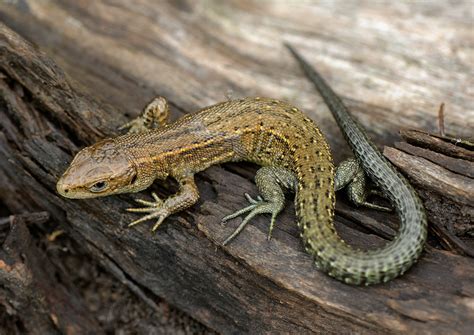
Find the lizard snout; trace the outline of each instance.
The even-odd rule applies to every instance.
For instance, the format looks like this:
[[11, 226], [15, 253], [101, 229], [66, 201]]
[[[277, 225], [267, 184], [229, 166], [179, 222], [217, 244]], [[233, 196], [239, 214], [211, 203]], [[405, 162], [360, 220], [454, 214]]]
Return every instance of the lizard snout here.
[[68, 194], [70, 190], [70, 185], [64, 183], [64, 179], [62, 176], [58, 181], [56, 185], [57, 192], [62, 196], [64, 197], [68, 197]]

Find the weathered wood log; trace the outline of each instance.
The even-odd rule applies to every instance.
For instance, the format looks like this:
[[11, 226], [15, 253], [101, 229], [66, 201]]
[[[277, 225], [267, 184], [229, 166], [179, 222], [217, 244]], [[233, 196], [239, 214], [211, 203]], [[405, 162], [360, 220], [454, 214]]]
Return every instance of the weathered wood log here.
[[427, 160], [443, 167], [448, 170], [456, 173], [470, 178], [474, 178], [474, 162], [467, 160], [452, 157], [436, 152], [436, 148], [431, 147], [430, 149], [426, 149], [422, 147], [416, 146], [411, 145], [405, 142], [396, 142], [394, 146], [398, 149], [413, 155], [416, 156], [421, 157]]
[[31, 213], [34, 215], [25, 215], [13, 216], [9, 218], [11, 228], [0, 250], [0, 303], [10, 316], [22, 320], [23, 325], [29, 334], [87, 334], [91, 333], [102, 334], [99, 324], [87, 309], [76, 291], [70, 283], [59, 283], [55, 276], [55, 269], [44, 253], [36, 247], [26, 226], [26, 222], [45, 218], [44, 214]]
[[[388, 147], [384, 148], [384, 155], [395, 165], [402, 170], [419, 189], [419, 193], [424, 202], [425, 208], [432, 224], [432, 230], [437, 236], [442, 244], [449, 250], [474, 257], [474, 245], [467, 246], [455, 235], [472, 235], [474, 231], [474, 209], [473, 205], [474, 193], [474, 179], [470, 177], [474, 164], [467, 160], [446, 156], [434, 151], [398, 142], [395, 146], [403, 151]], [[443, 142], [440, 149], [439, 145], [432, 149], [439, 149], [444, 152], [450, 151], [457, 158], [459, 150], [464, 153], [463, 157], [471, 154], [470, 150], [449, 145]], [[428, 148], [432, 143], [432, 137], [425, 133], [422, 138], [418, 136], [423, 132], [415, 131], [403, 131], [406, 133], [417, 134], [418, 139], [417, 143]]]
[[[125, 121], [124, 112], [136, 114], [148, 99], [157, 92], [170, 98], [174, 116], [223, 99], [222, 86], [240, 94], [256, 94], [292, 98], [302, 87], [305, 93], [301, 105], [314, 106], [315, 94], [303, 78], [293, 79], [294, 88], [284, 91], [289, 81], [282, 79], [299, 77], [296, 65], [283, 65], [292, 60], [280, 49], [268, 59], [261, 58], [273, 47], [260, 47], [240, 49], [249, 54], [240, 56], [226, 44], [238, 45], [239, 38], [215, 28], [212, 9], [200, 15], [193, 6], [180, 3], [185, 8], [177, 8], [172, 5], [147, 6], [146, 2], [132, 8], [124, 2], [113, 8], [91, 3], [92, 8], [77, 2], [66, 4], [28, 2], [28, 9], [3, 7], [2, 18], [31, 39], [52, 51], [74, 81], [69, 80], [53, 62], [6, 27], [2, 27], [0, 37], [1, 92], [0, 179], [1, 199], [12, 211], [47, 210], [69, 235], [85, 247], [94, 258], [107, 260], [104, 264], [111, 272], [147, 289], [144, 294], [161, 296], [212, 328], [225, 333], [252, 332], [336, 333], [347, 332], [375, 333], [392, 332], [468, 333], [473, 327], [474, 269], [472, 259], [429, 247], [420, 262], [403, 277], [387, 284], [366, 288], [347, 286], [331, 279], [315, 269], [309, 256], [304, 253], [295, 224], [292, 205], [281, 216], [272, 241], [266, 242], [267, 218], [259, 218], [232, 244], [225, 248], [220, 245], [236, 224], [229, 223], [225, 228], [218, 224], [223, 215], [242, 206], [244, 192], [255, 192], [247, 165], [228, 165], [212, 168], [197, 177], [202, 196], [200, 202], [188, 211], [174, 216], [153, 236], [146, 225], [131, 229], [125, 227], [135, 217], [122, 211], [133, 203], [130, 195], [83, 201], [68, 201], [56, 195], [54, 186], [57, 178], [78, 149], [106, 135], [114, 135], [116, 126]], [[363, 248], [381, 246], [396, 229], [396, 217], [361, 209], [354, 213], [343, 204], [338, 206], [337, 228], [348, 242]], [[352, 101], [347, 101], [379, 143], [390, 141], [387, 129], [395, 130], [410, 119], [425, 120], [418, 111], [432, 107], [427, 101], [440, 99], [435, 93], [395, 121], [388, 106], [394, 101], [375, 101], [378, 106]], [[343, 144], [343, 139], [335, 133], [334, 123], [321, 105], [321, 115], [312, 114], [323, 126], [333, 147]], [[334, 77], [337, 90], [349, 92], [351, 78], [341, 79], [352, 72], [335, 68]], [[454, 133], [465, 133], [467, 120], [457, 116], [448, 122]], [[321, 31], [334, 18], [322, 15], [311, 30]], [[97, 24], [109, 17], [120, 22], [113, 29]], [[187, 23], [183, 34], [173, 31], [179, 18]], [[211, 46], [193, 40], [202, 36], [214, 42]], [[350, 221], [379, 222], [362, 228]], [[363, 95], [374, 89], [362, 86], [355, 94]], [[346, 147], [335, 152], [338, 160], [347, 154]], [[337, 49], [344, 50], [344, 39], [335, 39]], [[462, 96], [452, 110], [465, 108]], [[45, 37], [59, 37], [56, 44], [48, 44]], [[190, 17], [189, 13], [209, 17], [210, 21]], [[98, 99], [107, 100], [110, 105], [94, 102], [91, 92]], [[387, 75], [375, 59], [378, 75]], [[404, 108], [399, 104], [393, 107], [402, 115]], [[115, 39], [131, 42], [124, 48]], [[158, 189], [159, 194], [171, 190], [172, 186]], [[148, 40], [157, 33], [164, 38]], [[160, 15], [161, 21], [155, 22], [152, 15]], [[342, 25], [335, 30], [341, 36]], [[356, 73], [367, 70], [363, 65]]]
[[401, 136], [410, 144], [415, 144], [420, 147], [425, 148], [436, 148], [438, 152], [445, 154], [449, 156], [472, 162], [474, 161], [474, 153], [473, 151], [463, 147], [462, 145], [454, 145], [440, 138], [433, 136], [426, 132], [418, 130], [409, 129], [405, 129], [400, 131]]

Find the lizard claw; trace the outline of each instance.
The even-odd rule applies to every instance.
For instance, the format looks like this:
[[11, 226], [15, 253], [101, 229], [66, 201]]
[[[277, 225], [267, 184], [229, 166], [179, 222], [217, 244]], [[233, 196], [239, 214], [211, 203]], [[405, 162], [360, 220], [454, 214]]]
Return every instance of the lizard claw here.
[[123, 130], [128, 129], [128, 133], [138, 133], [146, 131], [148, 129], [144, 124], [144, 122], [141, 117], [139, 117], [128, 122], [119, 127], [118, 128], [119, 131]]
[[151, 194], [155, 201], [152, 202], [140, 199], [135, 199], [136, 202], [143, 205], [148, 207], [138, 208], [129, 208], [125, 209], [129, 212], [142, 213], [151, 213], [146, 215], [141, 218], [134, 221], [129, 224], [128, 227], [131, 227], [150, 219], [158, 218], [158, 219], [152, 229], [152, 232], [156, 231], [163, 221], [168, 217], [170, 213], [163, 205], [164, 203], [162, 199], [154, 193]]
[[[157, 207], [162, 206], [163, 202], [163, 200], [154, 192], [151, 193], [151, 194], [155, 201], [155, 202], [148, 201], [140, 199], [134, 199], [134, 201], [145, 206], [152, 207]], [[133, 208], [130, 208], [126, 210], [129, 210], [133, 212]], [[142, 209], [141, 207], [140, 209]]]
[[222, 218], [221, 223], [223, 225], [228, 221], [239, 216], [240, 216], [245, 213], [254, 209], [259, 203], [263, 201], [264, 200], [260, 197], [262, 196], [256, 196], [257, 200], [254, 199], [247, 193], [244, 194], [250, 205], [233, 213]]
[[[368, 207], [371, 208], [381, 211], [389, 212], [393, 212], [394, 210], [392, 207], [382, 206], [371, 203]], [[368, 193], [370, 194], [368, 195], [376, 196], [386, 200], [388, 200], [386, 195], [382, 192], [376, 189], [369, 189]]]
[[152, 213], [132, 222], [128, 225], [128, 227], [132, 227], [138, 224], [147, 220], [152, 219], [158, 217], [158, 219], [153, 227], [151, 231], [154, 232], [156, 231], [163, 221], [167, 218], [168, 214], [166, 211], [160, 210], [157, 212]]
[[269, 232], [267, 238], [269, 240], [271, 239], [271, 235], [275, 222], [277, 214], [282, 210], [274, 205], [274, 204], [265, 200], [259, 195], [254, 200], [248, 193], [244, 193], [245, 197], [249, 201], [250, 205], [227, 216], [222, 219], [222, 224], [245, 213], [249, 212], [234, 232], [226, 238], [222, 245], [226, 245], [238, 235], [242, 231], [252, 218], [259, 214], [269, 213], [272, 215], [270, 225]]
[[264, 201], [262, 197], [259, 195], [257, 195], [256, 200], [251, 197], [248, 193], [245, 193], [244, 195], [248, 201], [252, 204], [256, 204], [255, 205], [263, 201]]
[[[134, 199], [134, 201], [142, 205], [152, 207], [156, 206], [156, 203], [140, 199]], [[132, 209], [131, 207], [130, 209]]]

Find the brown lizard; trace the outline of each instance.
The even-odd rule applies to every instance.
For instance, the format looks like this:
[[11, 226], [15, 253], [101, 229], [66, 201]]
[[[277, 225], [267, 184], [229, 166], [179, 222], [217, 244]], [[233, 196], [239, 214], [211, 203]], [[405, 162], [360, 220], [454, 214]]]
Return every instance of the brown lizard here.
[[[352, 284], [371, 284], [389, 280], [406, 271], [420, 255], [426, 236], [426, 221], [421, 203], [409, 184], [382, 156], [351, 117], [335, 94], [317, 73], [316, 85], [329, 105], [355, 152], [357, 158], [346, 160], [335, 172], [328, 144], [316, 124], [297, 108], [283, 101], [265, 98], [248, 98], [219, 103], [183, 117], [172, 123], [168, 123], [168, 107], [165, 98], [157, 98], [147, 106], [142, 116], [124, 126], [131, 128], [127, 134], [111, 139], [105, 139], [80, 151], [57, 184], [57, 190], [62, 196], [70, 198], [91, 198], [121, 193], [138, 192], [147, 188], [157, 179], [173, 178], [179, 183], [179, 192], [165, 200], [152, 193], [154, 201], [136, 200], [146, 207], [127, 209], [148, 214], [130, 224], [131, 226], [150, 219], [156, 219], [153, 231], [171, 214], [192, 206], [198, 199], [199, 193], [194, 180], [195, 174], [213, 165], [225, 162], [250, 161], [262, 166], [257, 172], [255, 179], [260, 195], [255, 199], [246, 195], [250, 205], [224, 218], [223, 221], [248, 213], [237, 229], [223, 244], [233, 239], [256, 214], [271, 213], [269, 239], [277, 216], [285, 206], [285, 191], [296, 191], [295, 202], [298, 222], [307, 251], [315, 257], [316, 265], [330, 275], [344, 282]], [[333, 224], [335, 197], [335, 190], [347, 187], [351, 200], [357, 204], [379, 209], [387, 209], [367, 202], [364, 170], [370, 176], [394, 204], [402, 223], [398, 236], [382, 249], [364, 252], [351, 248], [338, 236]], [[308, 74], [309, 65], [301, 58], [297, 58]]]

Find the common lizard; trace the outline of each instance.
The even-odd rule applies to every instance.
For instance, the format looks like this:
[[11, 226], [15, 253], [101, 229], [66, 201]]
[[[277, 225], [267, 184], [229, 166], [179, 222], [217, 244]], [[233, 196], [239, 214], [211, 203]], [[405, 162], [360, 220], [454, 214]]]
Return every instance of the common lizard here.
[[[103, 140], [80, 151], [57, 183], [57, 192], [67, 198], [92, 198], [122, 193], [139, 192], [149, 187], [154, 181], [172, 177], [179, 183], [179, 192], [164, 200], [152, 193], [154, 201], [136, 200], [144, 208], [131, 208], [127, 210], [147, 214], [129, 225], [131, 226], [150, 219], [156, 219], [153, 231], [171, 214], [192, 206], [200, 198], [194, 179], [195, 174], [213, 165], [225, 162], [250, 161], [262, 166], [257, 172], [255, 179], [260, 195], [254, 199], [247, 194], [248, 206], [224, 218], [223, 221], [248, 213], [237, 229], [223, 244], [233, 239], [256, 214], [271, 213], [269, 239], [277, 216], [285, 206], [285, 191], [294, 191], [296, 212], [306, 250], [314, 257], [317, 267], [333, 277], [348, 284], [372, 284], [387, 281], [405, 272], [420, 257], [427, 234], [426, 219], [421, 202], [413, 189], [403, 176], [397, 172], [370, 141], [356, 121], [351, 117], [342, 102], [316, 71], [291, 48], [287, 46], [323, 97], [352, 148], [356, 158], [345, 161], [335, 170], [327, 140], [313, 121], [297, 108], [283, 101], [265, 98], [247, 98], [219, 103], [183, 117], [172, 123], [168, 123], [168, 106], [165, 98], [157, 98], [146, 107], [142, 116], [123, 126], [130, 129], [128, 134]], [[346, 187], [350, 198], [356, 204], [378, 209], [386, 209], [366, 201], [365, 174], [369, 176], [393, 204], [400, 218], [401, 224], [397, 237], [381, 249], [366, 251], [356, 250], [345, 243], [338, 235], [334, 227], [335, 191]]]

